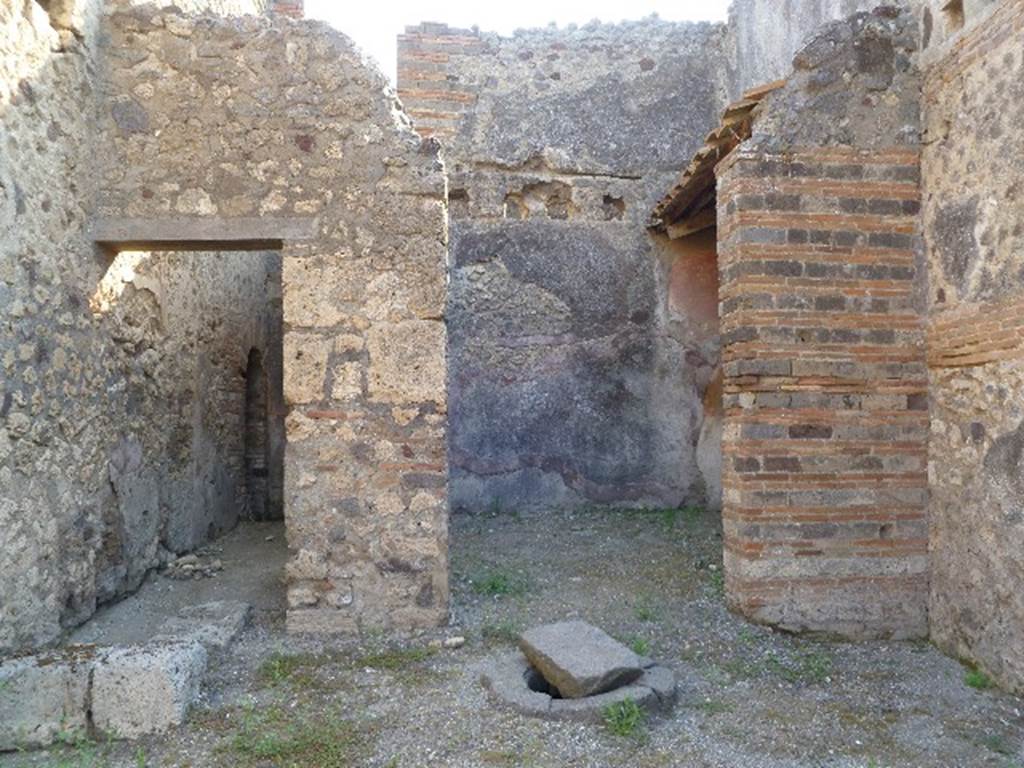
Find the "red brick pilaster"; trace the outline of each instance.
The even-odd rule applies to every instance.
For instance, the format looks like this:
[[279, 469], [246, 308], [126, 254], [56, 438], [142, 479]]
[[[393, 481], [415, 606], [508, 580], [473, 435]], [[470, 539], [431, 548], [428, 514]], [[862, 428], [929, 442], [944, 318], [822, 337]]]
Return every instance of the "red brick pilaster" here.
[[723, 466], [726, 585], [730, 606], [754, 620], [794, 630], [820, 631], [852, 637], [927, 635], [927, 380], [922, 314], [914, 294], [918, 274], [919, 154], [903, 148], [867, 152], [839, 147], [772, 155], [740, 150], [718, 170], [719, 254], [723, 359], [725, 373]]
[[470, 84], [459, 82], [448, 66], [454, 56], [475, 55], [483, 51], [484, 45], [478, 33], [472, 30], [450, 28], [444, 24], [426, 22], [417, 26], [407, 27], [406, 32], [398, 37], [398, 58], [397, 81], [398, 93], [418, 132], [424, 137], [431, 136], [444, 140], [454, 136], [464, 113], [472, 108], [477, 100], [477, 94]]
[[304, 18], [304, 0], [271, 0], [271, 9], [274, 14], [286, 16], [299, 19]]

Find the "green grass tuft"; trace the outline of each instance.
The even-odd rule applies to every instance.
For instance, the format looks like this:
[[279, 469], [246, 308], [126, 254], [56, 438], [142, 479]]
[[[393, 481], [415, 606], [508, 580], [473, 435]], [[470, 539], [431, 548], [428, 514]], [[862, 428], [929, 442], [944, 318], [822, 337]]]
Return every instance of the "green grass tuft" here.
[[645, 711], [632, 699], [628, 698], [620, 702], [608, 705], [603, 711], [603, 718], [606, 729], [614, 735], [625, 738], [637, 737], [644, 732], [645, 718]]
[[994, 681], [982, 671], [976, 668], [967, 670], [964, 676], [964, 681], [966, 685], [977, 690], [987, 690], [995, 687]]
[[269, 764], [283, 768], [297, 768], [315, 765], [319, 768], [348, 768], [365, 758], [369, 751], [368, 738], [355, 723], [332, 713], [318, 713], [315, 718], [296, 713], [290, 713], [279, 706], [264, 710], [246, 709], [238, 728], [225, 747], [235, 758], [233, 764], [242, 768], [261, 766]]
[[471, 579], [473, 591], [477, 594], [489, 597], [519, 597], [525, 594], [530, 589], [526, 578], [507, 571], [497, 570], [492, 570], [482, 574], [476, 578]]
[[415, 647], [411, 648], [397, 648], [371, 652], [355, 658], [351, 664], [360, 667], [369, 667], [374, 669], [390, 671], [402, 671], [427, 660], [435, 654], [435, 650], [424, 647]]
[[794, 684], [819, 684], [827, 681], [833, 670], [833, 659], [823, 651], [807, 651], [796, 654], [795, 660], [787, 662], [772, 654], [768, 656], [765, 663], [769, 670], [787, 682]]
[[634, 614], [637, 620], [644, 622], [656, 622], [660, 620], [662, 612], [661, 606], [657, 604], [656, 600], [650, 597], [643, 597], [634, 605]]
[[483, 641], [488, 644], [517, 644], [522, 631], [521, 627], [515, 622], [510, 619], [506, 619], [496, 622], [487, 622], [482, 625], [481, 630], [481, 636]]
[[258, 670], [258, 676], [261, 681], [274, 686], [282, 684], [295, 676], [299, 671], [316, 665], [318, 661], [314, 655], [305, 653], [301, 654], [288, 654], [280, 652], [275, 652], [262, 662]]
[[650, 650], [650, 644], [647, 639], [637, 636], [632, 636], [627, 643], [627, 644], [633, 652], [641, 656], [646, 656]]

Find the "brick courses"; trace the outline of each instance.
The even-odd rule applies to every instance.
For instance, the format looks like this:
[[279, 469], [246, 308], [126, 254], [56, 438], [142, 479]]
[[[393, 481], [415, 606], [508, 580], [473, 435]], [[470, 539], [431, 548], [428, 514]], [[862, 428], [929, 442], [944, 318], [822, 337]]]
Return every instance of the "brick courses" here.
[[927, 381], [922, 315], [913, 297], [918, 270], [919, 156], [913, 148], [867, 151], [834, 147], [775, 155], [741, 149], [718, 168], [720, 298], [725, 379], [723, 461], [725, 555], [728, 599], [733, 608], [753, 619], [795, 630], [833, 632], [848, 636], [914, 636], [926, 634], [927, 570]]
[[479, 54], [484, 48], [484, 43], [474, 31], [451, 28], [444, 24], [426, 22], [416, 26], [407, 27], [405, 33], [398, 36], [398, 63], [397, 80], [398, 94], [407, 112], [415, 123], [415, 129], [421, 136], [447, 139], [454, 136], [462, 115], [471, 109], [478, 99], [476, 93], [465, 85], [460, 85], [448, 66], [453, 56]]

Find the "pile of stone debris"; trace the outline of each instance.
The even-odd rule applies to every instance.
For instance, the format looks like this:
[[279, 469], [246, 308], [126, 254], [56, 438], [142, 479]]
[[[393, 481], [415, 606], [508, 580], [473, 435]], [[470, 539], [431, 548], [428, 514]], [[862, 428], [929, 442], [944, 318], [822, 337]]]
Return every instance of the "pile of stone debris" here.
[[223, 564], [218, 555], [222, 554], [222, 550], [217, 547], [203, 547], [192, 553], [184, 555], [168, 563], [163, 573], [165, 577], [177, 580], [184, 580], [208, 578], [212, 577], [223, 570]]

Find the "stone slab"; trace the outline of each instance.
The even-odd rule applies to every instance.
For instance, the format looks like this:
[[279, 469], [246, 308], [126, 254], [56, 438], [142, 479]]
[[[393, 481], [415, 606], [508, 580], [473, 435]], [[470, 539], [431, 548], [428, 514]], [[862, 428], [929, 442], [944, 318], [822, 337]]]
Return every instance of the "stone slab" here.
[[113, 649], [98, 657], [94, 665], [92, 692], [92, 712], [94, 725], [98, 732], [111, 737], [130, 739], [161, 732], [182, 723], [190, 707], [197, 698], [207, 659], [206, 650], [200, 642], [192, 640], [182, 642]]
[[520, 647], [527, 659], [566, 699], [577, 699], [607, 692], [634, 682], [643, 674], [642, 662], [638, 655], [600, 629], [582, 621], [570, 621], [546, 625], [528, 630], [520, 637]]
[[319, 220], [313, 217], [259, 217], [174, 216], [157, 218], [111, 218], [94, 220], [91, 227], [91, 236], [94, 241], [119, 250], [134, 250], [161, 244], [173, 245], [173, 250], [214, 250], [221, 249], [240, 250], [272, 248], [285, 241], [301, 241], [315, 239], [319, 233]]
[[248, 623], [253, 608], [247, 603], [227, 600], [217, 601], [185, 608], [178, 615], [167, 620], [161, 627], [158, 634], [152, 639], [156, 642], [167, 642], [193, 639], [198, 641], [208, 650], [223, 650], [234, 642]]
[[15, 659], [0, 663], [0, 752], [30, 747], [41, 747], [54, 743], [60, 736], [84, 733], [87, 727], [86, 715], [91, 661], [87, 653], [83, 658], [72, 652]]

